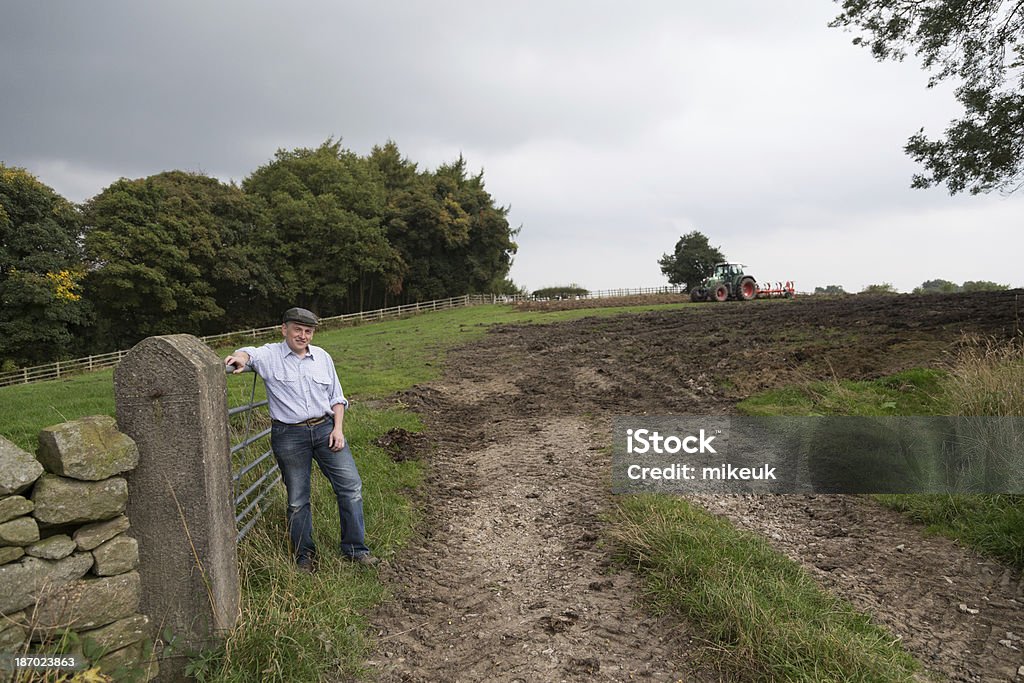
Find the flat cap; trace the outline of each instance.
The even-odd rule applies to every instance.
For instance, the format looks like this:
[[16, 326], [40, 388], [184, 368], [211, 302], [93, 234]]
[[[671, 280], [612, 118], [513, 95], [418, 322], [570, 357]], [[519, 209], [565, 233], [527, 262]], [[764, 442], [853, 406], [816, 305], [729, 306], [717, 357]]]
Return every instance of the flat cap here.
[[287, 310], [284, 314], [282, 319], [282, 323], [292, 322], [296, 322], [300, 324], [314, 327], [319, 324], [319, 318], [313, 313], [305, 308], [294, 307]]

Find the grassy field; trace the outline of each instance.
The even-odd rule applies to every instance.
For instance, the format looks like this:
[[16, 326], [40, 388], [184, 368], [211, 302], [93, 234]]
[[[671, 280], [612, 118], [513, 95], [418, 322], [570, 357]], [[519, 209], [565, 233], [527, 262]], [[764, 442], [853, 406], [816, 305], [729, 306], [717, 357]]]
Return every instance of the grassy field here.
[[[752, 679], [901, 681], [910, 678], [916, 666], [888, 635], [871, 626], [865, 617], [816, 588], [803, 571], [755, 537], [707, 515], [682, 499], [627, 497], [612, 515], [611, 534], [621, 556], [644, 576], [652, 605], [660, 610], [681, 612], [712, 642], [724, 668]], [[242, 619], [222, 649], [193, 653], [192, 671], [201, 681], [320, 680], [357, 676], [370, 640], [364, 613], [389, 595], [374, 574], [328, 558], [313, 576], [293, 572], [282, 535], [283, 495], [271, 499], [268, 513], [239, 548], [244, 593]], [[497, 323], [543, 323], [597, 315], [615, 315], [632, 310], [678, 309], [697, 312], [700, 308], [676, 304], [663, 306], [525, 313], [506, 306], [480, 306], [318, 333], [315, 341], [333, 354], [351, 405], [345, 427], [364, 478], [369, 544], [384, 558], [395, 553], [414, 534], [418, 517], [414, 493], [425, 472], [418, 462], [394, 463], [373, 441], [393, 426], [413, 431], [420, 427], [415, 415], [399, 410], [377, 408], [374, 401], [439, 376], [447, 350], [481, 335]], [[871, 383], [838, 382], [789, 389], [750, 399], [743, 408], [757, 414], [934, 414], [957, 409], [950, 372], [914, 371]], [[85, 415], [114, 412], [110, 370], [53, 382], [0, 389], [0, 434], [33, 451], [36, 432], [44, 426]], [[338, 545], [336, 513], [327, 483], [318, 474], [314, 479], [314, 524], [322, 550]], [[962, 500], [946, 506], [930, 503], [911, 513], [927, 524], [958, 524], [968, 506]], [[229, 400], [232, 406], [249, 400], [250, 375], [229, 377]], [[1008, 497], [1012, 507], [988, 508], [983, 515], [967, 517], [970, 528], [981, 528], [981, 516], [1004, 517], [1007, 509], [1020, 510], [1019, 498]], [[987, 538], [1007, 535], [988, 526], [981, 534]]]
[[[389, 594], [374, 572], [361, 570], [325, 553], [319, 573], [311, 576], [293, 571], [281, 522], [286, 512], [282, 487], [270, 496], [265, 515], [239, 547], [243, 599], [241, 620], [222, 649], [191, 653], [191, 673], [203, 681], [283, 681], [336, 679], [357, 676], [369, 642], [365, 613]], [[374, 407], [374, 399], [388, 396], [439, 376], [447, 349], [481, 336], [489, 326], [499, 323], [543, 323], [596, 315], [613, 315], [632, 310], [657, 310], [680, 305], [653, 306], [541, 313], [519, 312], [508, 306], [478, 306], [317, 333], [315, 343], [331, 352], [352, 405], [346, 416], [346, 431], [363, 478], [368, 543], [382, 558], [391, 556], [414, 534], [418, 515], [413, 499], [424, 472], [419, 462], [396, 463], [373, 442], [392, 427], [415, 431], [421, 427], [414, 413]], [[111, 370], [51, 382], [0, 388], [0, 434], [32, 452], [40, 428], [87, 415], [115, 413]], [[337, 509], [327, 482], [316, 473], [313, 488], [314, 527], [321, 552], [338, 546]], [[228, 376], [228, 403], [236, 406], [248, 402], [252, 386], [252, 374]], [[262, 398], [262, 383], [257, 383], [257, 399]], [[221, 357], [234, 348], [217, 350]]]

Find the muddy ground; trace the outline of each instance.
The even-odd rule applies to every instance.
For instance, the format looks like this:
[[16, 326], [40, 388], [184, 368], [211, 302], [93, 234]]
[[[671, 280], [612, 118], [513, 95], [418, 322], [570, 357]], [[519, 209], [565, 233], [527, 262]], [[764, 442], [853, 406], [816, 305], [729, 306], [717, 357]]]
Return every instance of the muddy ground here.
[[[1019, 329], [1024, 295], [1013, 293], [883, 297], [712, 304], [669, 311], [585, 319], [543, 326], [497, 326], [483, 340], [450, 353], [443, 379], [410, 391], [400, 399], [425, 415], [431, 447], [423, 538], [382, 569], [398, 597], [375, 616], [380, 643], [368, 665], [382, 681], [722, 680], [722, 675], [692, 656], [701, 635], [685, 623], [644, 613], [640, 584], [631, 573], [614, 568], [603, 540], [602, 514], [610, 507], [608, 446], [612, 414], [733, 414], [736, 402], [758, 391], [816, 379], [876, 377], [912, 367], [941, 364], [965, 333], [1008, 338]], [[861, 496], [702, 496], [700, 504], [759, 534], [807, 568], [821, 585], [867, 612], [899, 638], [938, 681], [1024, 681], [1024, 581], [1018, 573], [936, 537]]]

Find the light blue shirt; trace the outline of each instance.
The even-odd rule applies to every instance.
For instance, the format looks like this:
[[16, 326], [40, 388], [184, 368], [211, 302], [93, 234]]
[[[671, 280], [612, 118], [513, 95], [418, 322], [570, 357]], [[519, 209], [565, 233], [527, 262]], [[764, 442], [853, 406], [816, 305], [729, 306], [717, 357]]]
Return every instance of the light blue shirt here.
[[333, 415], [333, 406], [340, 403], [347, 408], [349, 402], [345, 397], [331, 356], [320, 347], [309, 345], [305, 356], [301, 358], [290, 349], [285, 341], [258, 346], [238, 349], [251, 357], [247, 367], [255, 371], [263, 378], [267, 393], [269, 413], [273, 420], [293, 424], [316, 418]]

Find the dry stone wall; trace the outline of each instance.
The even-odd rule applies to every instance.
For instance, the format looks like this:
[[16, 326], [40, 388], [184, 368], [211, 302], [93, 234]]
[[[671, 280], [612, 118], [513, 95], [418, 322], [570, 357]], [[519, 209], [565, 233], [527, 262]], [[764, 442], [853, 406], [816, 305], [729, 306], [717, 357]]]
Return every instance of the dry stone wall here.
[[148, 648], [152, 637], [149, 619], [138, 611], [141, 597], [138, 541], [127, 533], [132, 523], [125, 514], [129, 488], [123, 475], [137, 466], [140, 452], [132, 439], [118, 431], [114, 418], [98, 415], [43, 429], [35, 456], [0, 436], [0, 653], [60, 652], [73, 655], [119, 680], [148, 681], [159, 673]]

